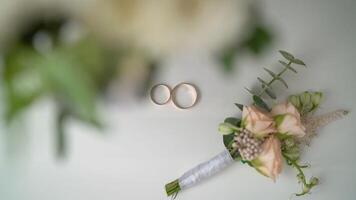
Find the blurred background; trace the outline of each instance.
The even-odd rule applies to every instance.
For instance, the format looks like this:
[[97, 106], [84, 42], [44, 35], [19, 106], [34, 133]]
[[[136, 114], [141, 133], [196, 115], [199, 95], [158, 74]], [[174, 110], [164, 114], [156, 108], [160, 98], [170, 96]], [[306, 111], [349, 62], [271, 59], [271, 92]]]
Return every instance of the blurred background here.
[[14, 1], [2, 1], [1, 31], [2, 82], [4, 109], [4, 120], [7, 125], [17, 124], [22, 114], [34, 104], [42, 99], [53, 101], [56, 105], [55, 122], [55, 130], [57, 146], [57, 156], [65, 156], [67, 135], [65, 126], [68, 120], [73, 119], [102, 128], [102, 122], [95, 104], [99, 98], [108, 103], [128, 104], [133, 101], [138, 101], [146, 95], [158, 71], [164, 66], [163, 62], [173, 56], [180, 54], [200, 53], [211, 57], [217, 61], [222, 72], [227, 74], [233, 70], [236, 56], [245, 53], [259, 55], [272, 42], [272, 33], [263, 20], [257, 3], [244, 0], [205, 1], [197, 0], [155, 1], [125, 0], [83, 1], [18, 0]]
[[[239, 113], [232, 104], [236, 102], [249, 103], [249, 95], [243, 90], [244, 86], [252, 87], [256, 82], [256, 77], [262, 74], [262, 66], [277, 69], [278, 49], [284, 49], [303, 59], [310, 67], [286, 78], [290, 81], [290, 89], [286, 91], [277, 85], [275, 89], [281, 89], [281, 96], [309, 89], [321, 90], [327, 94], [324, 111], [341, 107], [352, 111], [356, 106], [354, 88], [356, 84], [354, 77], [356, 73], [354, 53], [356, 49], [356, 2], [351, 0], [334, 1], [230, 0], [63, 0], [0, 0], [0, 199], [9, 200], [34, 199], [165, 199], [163, 185], [196, 164], [209, 158], [223, 149], [222, 139], [217, 132], [217, 126], [225, 117]], [[355, 158], [356, 148], [351, 142], [355, 137], [351, 122], [354, 118], [352, 112], [348, 119], [335, 123], [306, 155], [306, 159], [315, 161], [315, 174], [327, 179], [313, 195], [304, 199], [352, 199], [356, 194], [351, 185], [356, 185]], [[215, 199], [220, 198], [235, 199], [237, 193], [243, 199], [260, 199], [261, 192], [274, 199], [284, 199], [298, 188], [292, 172], [286, 171], [277, 184], [273, 184], [251, 171], [237, 165], [208, 183], [181, 194], [181, 199]], [[202, 95], [200, 103], [193, 109], [186, 111], [178, 111], [171, 106], [157, 107], [149, 101], [148, 92], [152, 85], [163, 82], [172, 86], [187, 81], [197, 85]], [[330, 146], [341, 149], [346, 155], [341, 158]], [[335, 142], [335, 131], [340, 136]]]

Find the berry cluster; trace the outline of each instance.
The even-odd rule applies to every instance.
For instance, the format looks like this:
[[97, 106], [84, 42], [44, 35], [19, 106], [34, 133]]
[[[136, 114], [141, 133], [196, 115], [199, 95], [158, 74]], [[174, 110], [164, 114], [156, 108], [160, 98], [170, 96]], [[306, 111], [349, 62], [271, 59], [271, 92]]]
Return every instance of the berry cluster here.
[[261, 151], [261, 147], [260, 147], [263, 141], [259, 139], [255, 138], [251, 132], [245, 129], [243, 129], [243, 130], [235, 135], [234, 140], [233, 147], [237, 148], [240, 154], [244, 160], [246, 160], [250, 161], [254, 159], [258, 156]]

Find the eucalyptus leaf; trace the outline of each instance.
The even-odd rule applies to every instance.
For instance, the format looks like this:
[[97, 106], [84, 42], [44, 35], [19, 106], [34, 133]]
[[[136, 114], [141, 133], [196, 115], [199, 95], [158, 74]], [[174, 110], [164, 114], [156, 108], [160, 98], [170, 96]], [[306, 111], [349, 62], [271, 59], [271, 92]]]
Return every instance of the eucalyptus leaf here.
[[286, 59], [292, 62], [293, 62], [294, 58], [295, 59], [293, 55], [283, 50], [279, 50], [280, 54]]
[[282, 84], [283, 82], [283, 84], [287, 89], [288, 87], [288, 86], [286, 82], [283, 78], [279, 77], [276, 79], [281, 82]]
[[263, 100], [263, 99], [256, 95], [253, 95], [253, 100], [256, 106], [257, 106], [268, 111], [270, 111], [270, 110], [268, 106]]
[[306, 66], [304, 62], [301, 60], [296, 58], [294, 59], [293, 59], [292, 63], [293, 61], [293, 63], [301, 65]]
[[277, 75], [273, 72], [267, 68], [264, 68], [264, 70], [270, 74], [273, 78], [277, 77]]
[[294, 72], [295, 73], [297, 73], [297, 71], [292, 67], [290, 65], [283, 61], [279, 60], [279, 64], [280, 63], [286, 68]]

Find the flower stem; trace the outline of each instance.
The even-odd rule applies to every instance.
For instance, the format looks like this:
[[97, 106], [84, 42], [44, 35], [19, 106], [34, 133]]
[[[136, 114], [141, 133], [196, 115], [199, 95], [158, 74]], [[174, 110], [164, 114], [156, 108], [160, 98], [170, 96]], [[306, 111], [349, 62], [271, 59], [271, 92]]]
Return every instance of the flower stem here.
[[302, 190], [303, 188], [302, 192], [294, 194], [297, 196], [301, 196], [306, 194], [310, 192], [311, 188], [317, 185], [317, 181], [319, 181], [315, 177], [310, 180], [316, 180], [313, 182], [314, 181], [310, 181], [310, 183], [308, 183], [305, 177], [305, 175], [302, 169], [306, 167], [307, 166], [298, 164], [296, 160], [294, 160], [288, 156], [284, 153], [282, 153], [283, 157], [286, 159], [287, 163], [295, 168], [298, 172], [297, 176], [302, 183], [303, 185]]
[[165, 189], [166, 189], [167, 196], [171, 196], [172, 195], [176, 196], [176, 195], [181, 189], [179, 184], [179, 180], [177, 179], [165, 185]]

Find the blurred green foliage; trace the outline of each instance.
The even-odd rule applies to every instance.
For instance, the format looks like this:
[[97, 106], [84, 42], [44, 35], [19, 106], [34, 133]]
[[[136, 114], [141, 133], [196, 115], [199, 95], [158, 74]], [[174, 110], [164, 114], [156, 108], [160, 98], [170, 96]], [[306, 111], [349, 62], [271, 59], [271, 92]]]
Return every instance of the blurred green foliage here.
[[241, 41], [241, 38], [237, 38], [236, 42], [232, 44], [218, 55], [218, 58], [222, 64], [222, 68], [223, 68], [225, 72], [231, 72], [234, 68], [235, 60], [245, 53], [251, 54], [257, 57], [263, 53], [273, 43], [274, 37], [274, 33], [271, 27], [266, 25], [261, 14], [261, 9], [259, 5], [253, 4], [250, 8], [250, 14], [249, 21], [245, 28], [246, 36]]
[[22, 38], [7, 51], [4, 56], [4, 68], [2, 76], [5, 100], [5, 119], [8, 124], [18, 117], [21, 112], [25, 110], [41, 97], [50, 97], [56, 102], [57, 108], [56, 127], [57, 125], [57, 152], [59, 156], [65, 155], [65, 122], [67, 118], [72, 117], [93, 125], [100, 127], [100, 122], [98, 118], [95, 103], [97, 95], [108, 83], [111, 77], [115, 74], [115, 62], [109, 52], [100, 46], [96, 40], [88, 35], [73, 43], [68, 44], [56, 42], [57, 32], [53, 30], [58, 23], [49, 23], [51, 26], [40, 26], [41, 30], [46, 30], [48, 34], [52, 37], [54, 45], [48, 52], [39, 52], [29, 41], [40, 27], [34, 26], [33, 33], [25, 33]]
[[266, 27], [261, 24], [256, 24], [258, 25], [252, 26], [247, 38], [233, 45], [229, 48], [225, 49], [219, 56], [219, 60], [221, 61], [223, 69], [227, 72], [231, 72], [233, 70], [235, 61], [237, 57], [244, 53], [251, 53], [256, 56], [260, 55], [263, 51], [267, 49], [268, 46], [270, 46], [273, 40], [273, 35], [271, 31]]

